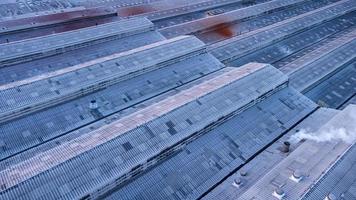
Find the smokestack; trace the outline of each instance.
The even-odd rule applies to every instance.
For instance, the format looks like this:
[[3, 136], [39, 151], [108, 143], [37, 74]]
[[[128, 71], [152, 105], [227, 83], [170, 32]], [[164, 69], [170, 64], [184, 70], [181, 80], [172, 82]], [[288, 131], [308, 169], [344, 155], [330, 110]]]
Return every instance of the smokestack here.
[[283, 144], [280, 148], [280, 151], [284, 153], [288, 153], [290, 150], [290, 143], [288, 141], [284, 141], [286, 142], [283, 142]]
[[295, 170], [291, 176], [290, 175], [290, 179], [298, 183], [299, 182], [301, 181], [303, 177], [302, 173], [298, 170]]
[[238, 178], [236, 178], [233, 182], [233, 184], [232, 185], [238, 188], [240, 188], [243, 184], [242, 179]]
[[284, 198], [285, 194], [283, 190], [282, 189], [278, 187], [279, 188], [276, 188], [272, 194], [273, 196], [280, 200]]
[[98, 108], [98, 104], [97, 104], [96, 100], [92, 100], [89, 105], [89, 108], [93, 110]]

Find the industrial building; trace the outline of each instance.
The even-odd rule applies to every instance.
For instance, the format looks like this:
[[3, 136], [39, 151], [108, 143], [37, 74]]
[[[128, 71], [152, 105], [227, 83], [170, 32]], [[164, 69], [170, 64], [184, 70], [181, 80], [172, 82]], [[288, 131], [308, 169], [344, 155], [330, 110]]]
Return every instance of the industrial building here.
[[[339, 199], [355, 199], [355, 178], [353, 174], [355, 169], [355, 158], [353, 158], [355, 146], [355, 135], [353, 134], [345, 137], [341, 137], [342, 133], [354, 133], [355, 128], [355, 105], [350, 105], [341, 111], [323, 108], [318, 110], [309, 116], [297, 126], [291, 130], [271, 146], [264, 151], [248, 164], [244, 166], [229, 177], [203, 199], [214, 199], [218, 198], [227, 199]], [[304, 130], [308, 130], [310, 138], [309, 140], [296, 140], [292, 138]], [[291, 146], [285, 147], [285, 141], [289, 141]], [[288, 151], [281, 151], [285, 149], [286, 147]]]
[[7, 0], [0, 3], [0, 200], [55, 199], [141, 199], [196, 199], [287, 200], [299, 199], [356, 200], [356, 104], [356, 0], [200, 0], [196, 1], [180, 0], [104, 0], [100, 1], [88, 0]]

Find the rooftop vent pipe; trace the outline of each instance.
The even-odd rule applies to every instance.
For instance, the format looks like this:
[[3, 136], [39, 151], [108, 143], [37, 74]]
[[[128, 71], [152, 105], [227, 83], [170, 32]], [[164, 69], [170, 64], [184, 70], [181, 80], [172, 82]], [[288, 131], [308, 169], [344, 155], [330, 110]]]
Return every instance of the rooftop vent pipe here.
[[284, 153], [288, 153], [290, 150], [290, 143], [287, 141], [285, 141], [280, 149], [280, 151]]
[[243, 176], [247, 176], [247, 171], [243, 170], [240, 170], [240, 175]]
[[323, 199], [326, 200], [336, 200], [337, 199], [335, 195], [331, 193], [330, 193]]
[[291, 176], [290, 175], [290, 179], [298, 183], [299, 182], [301, 181], [303, 177], [302, 173], [298, 170], [295, 170]]
[[93, 110], [98, 108], [98, 104], [97, 104], [96, 100], [92, 100], [89, 105], [89, 108]]
[[284, 198], [285, 194], [283, 190], [282, 189], [278, 187], [279, 188], [276, 188], [272, 194], [273, 196], [280, 200]]
[[243, 184], [242, 180], [240, 178], [236, 178], [236, 180], [235, 178], [232, 185], [238, 188], [240, 188]]

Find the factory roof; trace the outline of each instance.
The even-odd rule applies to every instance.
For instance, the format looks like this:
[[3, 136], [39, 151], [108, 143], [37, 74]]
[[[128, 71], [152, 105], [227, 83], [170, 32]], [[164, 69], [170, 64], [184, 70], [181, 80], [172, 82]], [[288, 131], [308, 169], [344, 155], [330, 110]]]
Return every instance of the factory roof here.
[[[47, 195], [54, 195], [60, 197], [77, 197], [81, 194], [94, 191], [100, 181], [100, 186], [110, 183], [109, 179], [114, 182], [126, 180], [129, 176], [125, 173], [134, 174], [141, 170], [139, 166], [145, 163], [150, 165], [150, 158], [157, 156], [176, 143], [208, 125], [236, 110], [242, 111], [253, 105], [254, 100], [285, 84], [288, 80], [282, 73], [270, 66], [261, 64], [250, 64], [242, 68], [233, 68], [217, 77], [193, 87], [131, 114], [98, 129], [82, 135], [75, 139], [63, 143], [52, 149], [47, 150], [8, 168], [3, 169], [1, 173], [4, 187], [2, 194], [9, 198], [20, 198], [37, 197]], [[76, 174], [80, 171], [71, 169], [80, 161], [80, 169], [84, 169], [82, 161], [87, 160], [91, 155], [102, 161], [86, 162], [87, 165], [99, 165], [96, 167], [92, 166], [96, 174], [94, 182], [87, 180], [91, 176], [83, 174], [79, 178]], [[39, 181], [45, 185], [37, 185], [31, 181], [39, 179], [47, 179], [55, 173], [61, 173], [66, 170], [67, 173], [56, 176], [61, 177], [48, 184], [48, 181]], [[121, 144], [122, 148], [115, 149], [116, 153], [112, 154], [110, 149], [112, 145], [116, 146]], [[58, 184], [62, 185], [62, 189], [54, 191]], [[78, 180], [76, 184], [70, 184], [70, 180]], [[104, 170], [105, 165], [112, 170]], [[216, 103], [220, 108], [212, 107]], [[33, 192], [27, 193], [31, 187]], [[98, 152], [103, 156], [97, 157]], [[118, 166], [113, 169], [111, 165]], [[62, 181], [68, 184], [63, 185]], [[104, 152], [109, 153], [104, 156]], [[114, 181], [112, 176], [116, 177]]]
[[205, 46], [202, 42], [193, 37], [185, 36], [181, 36], [170, 40], [166, 40], [155, 43], [124, 52], [112, 55], [52, 72], [39, 75], [31, 78], [1, 86], [0, 87], [0, 96], [3, 100], [0, 108], [1, 112], [0, 117], [0, 121], [8, 120], [10, 116], [18, 116], [41, 109], [96, 91], [123, 80], [128, 79], [143, 73], [161, 68], [170, 64], [199, 53], [204, 50]]
[[275, 1], [269, 1], [264, 3], [260, 3], [256, 5], [250, 6], [236, 10], [225, 13], [196, 20], [160, 29], [160, 32], [164, 35], [169, 38], [174, 37], [178, 35], [196, 33], [194, 32], [202, 31], [206, 29], [212, 28], [223, 23], [227, 24], [253, 16], [278, 8], [294, 4], [303, 1], [301, 0], [277, 0]]
[[145, 18], [133, 18], [100, 25], [94, 27], [90, 27], [77, 30], [44, 36], [5, 44], [0, 44], [1, 51], [0, 54], [0, 63], [6, 64], [8, 63], [17, 62], [34, 58], [44, 57], [48, 54], [52, 55], [57, 53], [61, 53], [66, 51], [84, 46], [93, 41], [104, 40], [113, 37], [119, 38], [151, 30], [153, 29], [153, 24]]
[[[355, 112], [356, 106], [352, 105], [338, 113], [317, 131], [313, 133], [307, 133], [310, 137], [287, 157], [278, 164], [244, 193], [239, 199], [274, 199], [282, 196], [289, 199], [299, 199], [302, 197], [309, 198], [310, 193], [308, 192], [309, 188], [318, 188], [319, 182], [324, 180], [330, 174], [334, 174], [336, 168], [342, 167], [336, 171], [345, 173], [349, 172], [348, 168], [341, 168], [344, 166], [338, 164], [343, 158], [354, 144], [355, 140], [356, 121]], [[319, 191], [325, 192], [323, 194], [317, 197], [322, 198], [327, 196], [329, 192], [334, 192], [336, 196], [346, 191], [353, 191], [351, 187], [354, 181], [345, 179], [341, 176], [332, 176], [329, 180], [334, 182], [343, 181], [345, 187], [331, 189], [332, 185], [327, 188], [320, 186]], [[298, 172], [298, 177], [294, 176]], [[310, 190], [315, 192], [315, 189]], [[306, 196], [303, 195], [307, 192]]]
[[350, 11], [354, 10], [356, 7], [356, 2], [348, 0], [343, 0], [304, 14], [299, 15], [283, 21], [249, 32], [245, 34], [228, 39], [211, 45], [210, 48], [211, 53], [215, 56], [220, 60], [224, 62], [229, 62], [255, 50], [264, 47], [285, 37], [299, 30], [302, 30], [308, 27], [310, 27], [328, 19], [331, 19], [335, 17]]

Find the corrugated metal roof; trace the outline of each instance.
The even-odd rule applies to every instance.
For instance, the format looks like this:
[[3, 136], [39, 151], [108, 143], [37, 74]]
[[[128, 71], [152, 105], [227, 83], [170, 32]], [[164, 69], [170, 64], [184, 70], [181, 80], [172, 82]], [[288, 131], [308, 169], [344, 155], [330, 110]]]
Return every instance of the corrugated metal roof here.
[[[279, 163], [284, 159], [300, 145], [300, 143], [291, 142], [290, 137], [302, 129], [312, 131], [317, 131], [322, 125], [326, 123], [340, 111], [338, 111], [333, 109], [321, 108], [312, 113], [304, 119], [275, 142], [266, 149], [264, 150], [251, 160], [244, 165], [215, 188], [210, 193], [206, 195], [203, 199], [221, 199], [232, 200], [237, 199], [260, 179], [265, 175]], [[290, 141], [291, 144], [289, 153], [284, 153], [279, 149], [283, 146], [285, 141]], [[238, 187], [234, 184], [235, 180], [241, 180], [242, 184]], [[278, 120], [285, 115], [282, 115], [277, 118]], [[270, 117], [273, 118], [274, 116]]]
[[205, 45], [200, 41], [193, 37], [182, 36], [172, 39], [159, 42], [125, 52], [113, 55], [95, 60], [68, 68], [34, 77], [18, 82], [8, 84], [0, 87], [0, 98], [3, 99], [0, 104], [0, 121], [5, 121], [11, 119], [11, 116], [16, 117], [67, 101], [107, 87], [116, 83], [136, 76], [149, 71], [156, 70], [167, 65], [200, 53], [204, 50]]
[[[4, 50], [0, 52], [0, 63], [6, 63], [10, 60], [17, 60], [13, 62], [19, 62], [23, 58], [27, 59], [33, 57], [45, 57], [49, 52], [53, 51], [64, 52], [74, 47], [79, 48], [81, 44], [115, 36], [123, 37], [152, 30], [153, 26], [152, 22], [144, 18], [131, 18], [133, 19], [122, 20], [117, 22], [109, 23], [92, 27], [66, 32], [46, 36], [24, 40], [6, 44], [0, 44], [0, 48]], [[49, 54], [53, 55], [53, 52]]]
[[314, 24], [317, 24], [325, 20], [333, 18], [348, 11], [355, 9], [356, 3], [353, 1], [348, 0], [344, 0], [335, 3], [315, 10], [274, 24], [257, 30], [216, 43], [211, 46], [211, 50], [212, 54], [220, 60], [224, 62], [229, 62], [258, 48], [261, 48], [266, 46], [277, 40], [287, 36], [299, 30], [301, 30]]
[[[302, 144], [295, 150], [290, 155], [277, 165], [255, 184], [244, 193], [239, 199], [275, 199], [273, 195], [273, 191], [280, 187], [283, 190], [287, 199], [300, 199], [306, 191], [321, 179], [330, 168], [332, 168], [335, 163], [354, 143], [356, 141], [344, 141], [339, 138], [335, 137], [335, 139], [326, 140], [322, 142], [317, 142], [312, 140], [308, 140]], [[356, 130], [356, 119], [354, 115], [356, 106], [349, 106], [348, 108], [340, 112], [327, 123], [323, 126], [315, 133], [310, 133], [320, 138], [324, 137], [323, 134], [336, 132], [340, 129], [345, 130], [347, 134], [353, 134], [353, 131]], [[300, 171], [303, 176], [302, 180], [298, 182], [293, 181], [290, 177], [296, 170]], [[274, 184], [278, 178], [278, 185]], [[323, 197], [317, 196], [318, 199]]]
[[[292, 126], [298, 121], [313, 110], [315, 106], [312, 102], [291, 88], [285, 88], [280, 91], [273, 94], [259, 103], [226, 121], [212, 130], [207, 130], [207, 132], [188, 143], [176, 154], [135, 180], [121, 187], [107, 197], [109, 199], [188, 199], [196, 199], [236, 168], [238, 168], [244, 164], [255, 154], [270, 142]], [[286, 106], [287, 102], [283, 99], [288, 99], [295, 107]], [[221, 198], [221, 196], [216, 196], [216, 199]], [[213, 107], [217, 109], [222, 109], [215, 106]]]
[[[286, 82], [287, 78], [282, 73], [270, 66], [260, 65], [253, 64], [240, 69], [233, 69], [220, 76], [191, 88], [144, 109], [103, 127], [83, 135], [76, 139], [69, 141], [20, 163], [2, 171], [2, 176], [18, 178], [14, 179], [3, 178], [6, 182], [7, 187], [12, 188], [2, 193], [9, 198], [26, 198], [30, 196], [39, 194], [37, 190], [43, 190], [41, 186], [33, 183], [32, 176], [42, 179], [50, 178], [52, 173], [58, 173], [67, 172], [61, 175], [57, 174], [57, 180], [49, 184], [43, 180], [39, 182], [52, 186], [39, 195], [46, 195], [51, 191], [51, 195], [73, 197], [82, 194], [83, 186], [91, 188], [89, 191], [110, 180], [113, 176], [117, 178], [127, 173], [133, 168], [145, 162], [149, 158], [182, 139], [199, 130], [208, 124], [229, 113], [239, 108], [243, 110], [249, 107], [248, 103], [276, 87]], [[81, 169], [88, 168], [83, 166], [83, 162], [91, 156], [99, 160], [85, 163], [103, 171], [104, 164], [111, 170], [101, 172], [108, 175], [97, 177], [92, 181], [87, 180], [90, 176], [84, 174], [79, 177], [74, 174], [68, 174], [69, 172], [78, 173], [78, 171], [71, 168], [78, 165], [74, 162], [80, 162]], [[70, 190], [60, 194], [55, 185], [69, 183], [74, 178], [79, 181]], [[186, 119], [190, 119], [193, 124], [190, 128], [182, 128], [183, 124], [187, 125]], [[25, 192], [24, 183], [35, 190], [31, 193]], [[220, 105], [222, 109], [212, 109], [213, 102]], [[114, 155], [111, 151], [112, 145], [116, 146]], [[21, 182], [22, 187], [11, 187]], [[225, 93], [232, 90], [240, 92], [237, 93]], [[21, 169], [18, 175], [16, 168]], [[117, 167], [109, 167], [108, 163]], [[165, 125], [169, 120], [171, 125]], [[143, 145], [147, 148], [140, 149]], [[56, 182], [60, 180], [64, 183]]]
[[[298, 64], [298, 70], [289, 73], [291, 84], [291, 86], [302, 92], [306, 92], [313, 88], [314, 86], [326, 77], [331, 76], [336, 71], [345, 65], [353, 61], [356, 51], [355, 46], [356, 45], [355, 32], [352, 33], [346, 44], [328, 53], [324, 54], [320, 58], [316, 56], [309, 54], [295, 61], [296, 62], [302, 61], [304, 64], [300, 63], [300, 67]], [[315, 51], [319, 52], [323, 52], [332, 47], [327, 45], [322, 47]]]
[[[128, 78], [105, 88], [61, 104], [52, 105], [51, 107], [36, 112], [7, 122], [0, 125], [0, 134], [5, 145], [5, 149], [0, 154], [0, 158], [5, 158], [23, 150], [48, 141], [56, 137], [61, 136], [86, 125], [96, 127], [96, 125], [87, 125], [101, 119], [106, 120], [111, 119], [113, 114], [117, 114], [120, 116], [123, 111], [143, 101], [147, 100], [174, 90], [179, 91], [179, 87], [203, 77], [224, 67], [220, 62], [211, 55], [207, 53], [198, 54], [175, 62], [169, 63], [164, 67], [132, 77]], [[98, 105], [98, 109], [93, 110], [89, 108], [91, 100], [95, 100]], [[82, 83], [74, 80], [65, 81], [64, 84]], [[99, 72], [103, 71], [111, 72], [108, 70], [104, 70], [97, 68]], [[8, 98], [5, 101], [10, 104], [12, 100]], [[94, 70], [86, 72], [95, 74]], [[19, 127], [14, 130], [13, 127]]]
[[180, 35], [189, 34], [211, 28], [222, 23], [229, 23], [260, 14], [267, 12], [271, 10], [283, 7], [301, 2], [303, 0], [277, 0], [273, 1], [269, 1], [264, 3], [261, 3], [225, 13], [214, 16], [188, 22], [160, 29], [160, 32], [169, 38], [171, 38]]

